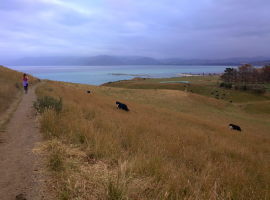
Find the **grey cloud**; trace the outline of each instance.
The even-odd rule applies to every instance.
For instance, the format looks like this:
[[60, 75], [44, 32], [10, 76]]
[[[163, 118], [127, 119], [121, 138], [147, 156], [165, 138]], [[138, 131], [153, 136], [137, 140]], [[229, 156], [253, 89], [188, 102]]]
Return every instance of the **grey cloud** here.
[[248, 56], [269, 56], [270, 28], [269, 15], [270, 5], [270, 0], [199, 0], [161, 0], [127, 1], [115, 0], [94, 1], [80, 0], [76, 1], [64, 0], [2, 0], [0, 7], [0, 27], [0, 55], [14, 56], [28, 54], [64, 55], [77, 54], [115, 54], [136, 55], [140, 54], [145, 56], [166, 57], [176, 56], [190, 58], [213, 57]]

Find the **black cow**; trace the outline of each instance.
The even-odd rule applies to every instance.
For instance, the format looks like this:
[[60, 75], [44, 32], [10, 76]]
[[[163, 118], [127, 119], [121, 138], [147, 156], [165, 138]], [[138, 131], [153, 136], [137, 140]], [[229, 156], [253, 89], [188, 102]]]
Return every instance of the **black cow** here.
[[24, 196], [23, 194], [20, 194], [16, 196], [16, 200], [27, 200]]
[[242, 131], [240, 127], [240, 126], [233, 124], [229, 124], [229, 128], [232, 130]]
[[124, 111], [129, 111], [128, 107], [127, 106], [127, 105], [120, 102], [116, 101], [117, 107], [119, 109], [126, 110]]

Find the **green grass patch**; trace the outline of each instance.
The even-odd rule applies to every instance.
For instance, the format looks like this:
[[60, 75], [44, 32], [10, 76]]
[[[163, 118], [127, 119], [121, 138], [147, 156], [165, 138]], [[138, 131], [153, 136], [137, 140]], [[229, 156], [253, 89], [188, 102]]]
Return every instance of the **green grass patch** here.
[[[151, 79], [137, 79], [124, 81], [120, 81], [104, 84], [104, 86], [123, 88], [130, 89], [162, 89], [177, 90], [189, 92], [211, 97], [222, 100], [236, 102], [240, 103], [251, 101], [261, 101], [270, 100], [268, 93], [264, 95], [260, 94], [253, 93], [249, 91], [240, 91], [231, 89], [219, 88], [220, 80], [218, 76], [192, 76], [190, 77], [177, 77], [173, 78]], [[167, 83], [171, 81], [188, 81], [188, 83], [174, 83], [176, 82]], [[265, 85], [267, 90], [269, 90], [270, 85]]]

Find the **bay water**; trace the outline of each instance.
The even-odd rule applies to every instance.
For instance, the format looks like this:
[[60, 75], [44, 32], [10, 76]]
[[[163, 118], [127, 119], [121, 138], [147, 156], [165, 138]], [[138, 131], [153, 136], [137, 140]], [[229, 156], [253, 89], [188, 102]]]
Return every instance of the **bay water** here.
[[41, 79], [45, 79], [68, 82], [87, 84], [96, 85], [100, 85], [104, 83], [122, 80], [128, 80], [136, 77], [147, 78], [160, 78], [177, 77], [182, 75], [186, 73], [197, 74], [222, 73], [227, 66], [206, 66], [172, 65], [122, 65], [118, 66], [8, 66], [11, 68], [37, 77]]

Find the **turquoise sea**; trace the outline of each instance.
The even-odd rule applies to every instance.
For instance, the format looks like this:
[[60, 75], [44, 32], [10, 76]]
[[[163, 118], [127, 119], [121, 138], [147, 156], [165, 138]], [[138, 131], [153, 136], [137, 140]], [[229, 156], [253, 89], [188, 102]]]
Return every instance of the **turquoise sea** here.
[[184, 73], [200, 74], [205, 73], [205, 74], [214, 73], [222, 73], [227, 66], [198, 66], [176, 65], [136, 65], [131, 65], [127, 66], [9, 66], [10, 68], [26, 73], [31, 74], [41, 79], [46, 79], [69, 82], [86, 84], [99, 85], [108, 82], [122, 80], [126, 80], [131, 79], [135, 77], [150, 78], [161, 78], [182, 76], [179, 74]]

